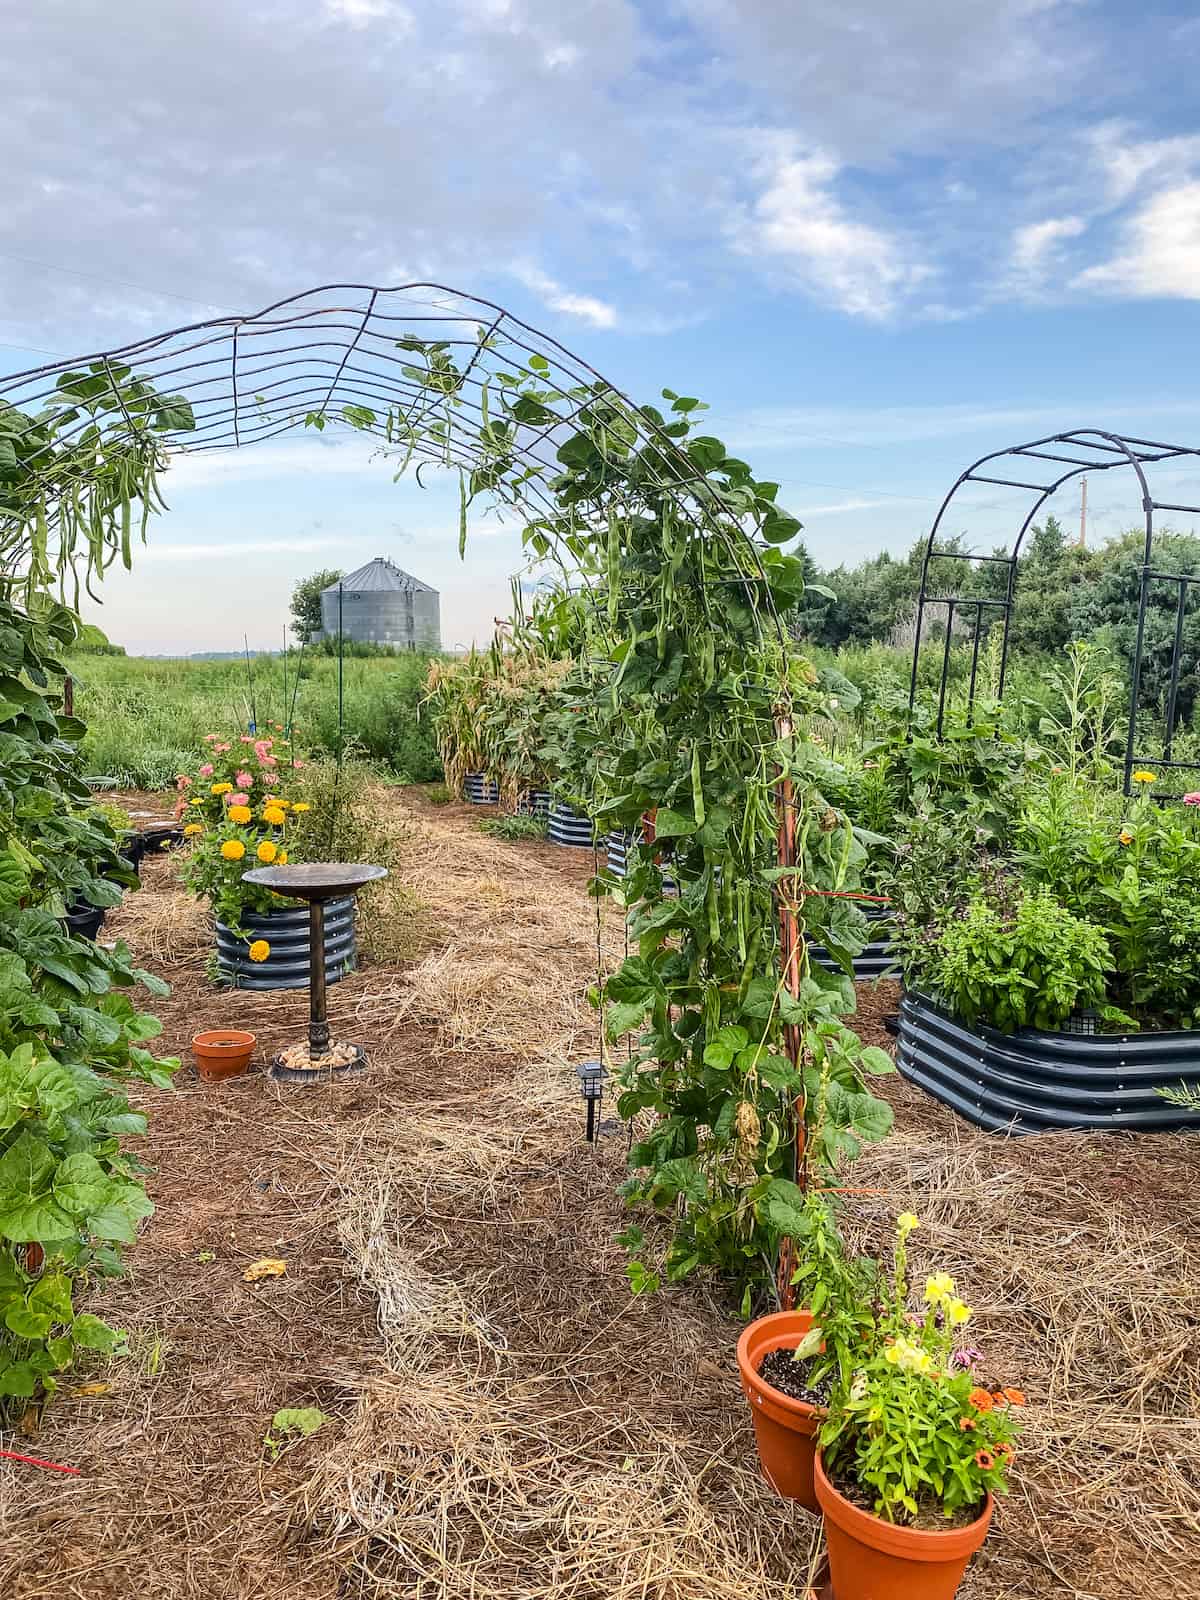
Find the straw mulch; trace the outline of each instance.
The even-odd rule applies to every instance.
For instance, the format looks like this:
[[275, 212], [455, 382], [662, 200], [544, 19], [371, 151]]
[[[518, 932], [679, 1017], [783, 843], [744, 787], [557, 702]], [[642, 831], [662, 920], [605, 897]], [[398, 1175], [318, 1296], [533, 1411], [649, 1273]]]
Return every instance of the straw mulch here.
[[[330, 991], [335, 1030], [371, 1050], [367, 1074], [300, 1091], [255, 1075], [213, 1090], [185, 1074], [175, 1095], [148, 1094], [156, 1211], [135, 1254], [135, 1272], [96, 1303], [131, 1332], [132, 1355], [79, 1379], [18, 1448], [85, 1467], [79, 1480], [0, 1463], [0, 1594], [22, 1600], [129, 1596], [302, 1600], [801, 1600], [818, 1546], [813, 1523], [762, 1486], [732, 1357], [738, 1322], [699, 1285], [631, 1299], [622, 1269], [624, 1130], [586, 1147], [572, 1063], [594, 1050], [595, 1018], [580, 998], [596, 972], [596, 927], [584, 853], [484, 839], [469, 807], [432, 808], [414, 794], [397, 810], [399, 862], [440, 936], [415, 962], [357, 972]], [[897, 1131], [856, 1169], [851, 1228], [879, 1246], [898, 1207], [918, 1212], [914, 1267], [951, 1269], [977, 1312], [977, 1342], [1030, 1399], [1016, 1485], [962, 1591], [964, 1600], [1193, 1595], [1200, 1575], [1198, 1224], [1191, 1193], [1200, 1145], [1191, 1137], [998, 1139], [975, 1134], [916, 1092], [896, 1084]], [[268, 1053], [302, 1033], [306, 996], [221, 995], [207, 986], [191, 913], [172, 900], [171, 863], [157, 861], [115, 925], [176, 987], [162, 1011], [172, 1049], [202, 1025], [250, 1025]], [[331, 1421], [271, 1466], [262, 1439], [278, 1407], [318, 1405]], [[894, 994], [863, 990], [864, 1028], [877, 1043]], [[265, 1255], [287, 1259], [286, 1276], [250, 1285], [242, 1271]], [[604, 964], [620, 959], [624, 937], [610, 912], [600, 928]]]

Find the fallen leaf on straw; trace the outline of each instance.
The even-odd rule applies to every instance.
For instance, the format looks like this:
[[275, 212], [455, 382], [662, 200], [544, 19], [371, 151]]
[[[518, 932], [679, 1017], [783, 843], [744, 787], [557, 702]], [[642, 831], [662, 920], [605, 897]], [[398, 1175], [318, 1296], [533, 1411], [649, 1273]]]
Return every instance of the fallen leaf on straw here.
[[287, 1271], [287, 1260], [276, 1258], [264, 1258], [250, 1265], [243, 1273], [244, 1280], [250, 1282], [256, 1282], [263, 1279], [282, 1277]]

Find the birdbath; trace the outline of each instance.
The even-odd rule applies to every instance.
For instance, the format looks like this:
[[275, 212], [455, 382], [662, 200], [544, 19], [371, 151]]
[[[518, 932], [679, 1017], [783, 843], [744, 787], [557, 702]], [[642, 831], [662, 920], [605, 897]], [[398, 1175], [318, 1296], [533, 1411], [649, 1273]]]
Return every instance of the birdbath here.
[[[327, 1010], [324, 925], [324, 909], [326, 901], [357, 891], [367, 883], [387, 877], [386, 867], [359, 863], [308, 863], [258, 868], [243, 874], [243, 881], [268, 888], [283, 897], [308, 901], [310, 918], [310, 1017], [308, 1039], [308, 1066], [288, 1066], [280, 1055], [272, 1061], [270, 1076], [306, 1080], [318, 1075], [327, 1076], [365, 1066], [367, 1057], [360, 1045], [331, 1047]], [[316, 1065], [340, 1050], [344, 1058]]]

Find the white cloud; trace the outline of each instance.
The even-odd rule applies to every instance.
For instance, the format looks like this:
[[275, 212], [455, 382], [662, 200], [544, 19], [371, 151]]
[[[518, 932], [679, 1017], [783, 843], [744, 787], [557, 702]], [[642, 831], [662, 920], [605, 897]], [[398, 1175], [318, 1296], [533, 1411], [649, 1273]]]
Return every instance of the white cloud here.
[[1123, 226], [1116, 255], [1109, 261], [1086, 269], [1073, 280], [1076, 286], [1106, 293], [1140, 297], [1200, 299], [1200, 180], [1193, 180], [1162, 190], [1141, 207]]
[[793, 138], [768, 135], [765, 142], [773, 148], [760, 164], [763, 185], [757, 199], [736, 221], [732, 230], [735, 246], [746, 255], [774, 257], [786, 275], [823, 300], [850, 315], [884, 321], [896, 311], [908, 292], [929, 275], [929, 270], [910, 255], [907, 244], [894, 234], [851, 216], [832, 188], [840, 166], [824, 152], [800, 153]]
[[406, 33], [412, 30], [415, 19], [408, 9], [392, 0], [324, 0], [324, 10], [328, 19], [336, 22], [341, 21], [356, 29], [361, 29], [376, 21], [387, 21], [392, 27]]
[[1040, 277], [1056, 254], [1058, 246], [1065, 241], [1078, 237], [1086, 231], [1087, 224], [1082, 217], [1066, 216], [1028, 224], [1017, 229], [1014, 235], [1012, 257], [1013, 266], [1020, 274]]
[[512, 276], [532, 291], [542, 296], [550, 309], [586, 322], [597, 328], [609, 329], [617, 326], [618, 314], [613, 306], [595, 297], [569, 291], [543, 271], [531, 265], [521, 263], [511, 268]]

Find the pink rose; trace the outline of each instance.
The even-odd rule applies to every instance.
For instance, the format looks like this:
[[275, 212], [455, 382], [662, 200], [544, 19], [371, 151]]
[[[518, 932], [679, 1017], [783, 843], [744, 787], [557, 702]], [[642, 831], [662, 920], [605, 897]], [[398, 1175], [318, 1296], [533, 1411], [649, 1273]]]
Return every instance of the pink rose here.
[[199, 776], [207, 778], [212, 777], [214, 770], [214, 766], [210, 763], [205, 763], [199, 767]]
[[246, 805], [250, 802], [247, 794], [243, 792], [231, 792], [226, 798], [229, 805]]
[[253, 783], [253, 776], [245, 770], [236, 772], [235, 781], [238, 787], [242, 789], [249, 789]]

